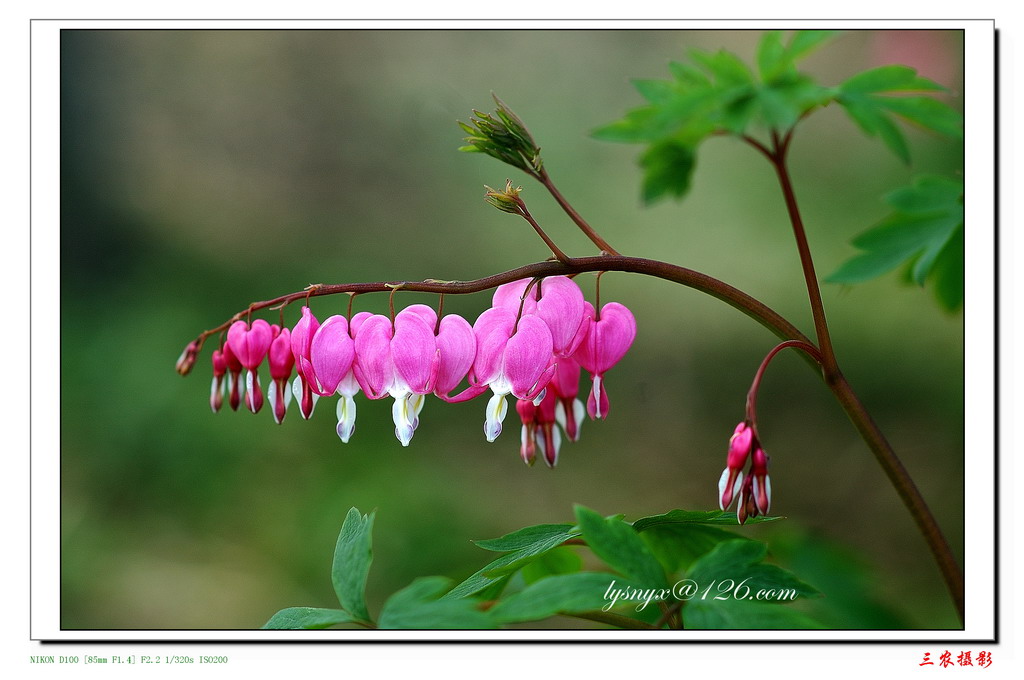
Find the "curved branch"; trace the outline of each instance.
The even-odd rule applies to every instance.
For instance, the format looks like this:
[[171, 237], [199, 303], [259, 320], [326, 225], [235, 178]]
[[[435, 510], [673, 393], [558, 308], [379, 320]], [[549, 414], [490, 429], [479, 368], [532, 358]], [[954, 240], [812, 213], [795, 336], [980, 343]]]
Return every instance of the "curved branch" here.
[[440, 280], [375, 282], [336, 284], [315, 284], [304, 290], [251, 304], [217, 327], [205, 331], [187, 346], [178, 364], [178, 372], [185, 376], [190, 370], [206, 339], [225, 330], [234, 322], [257, 310], [287, 305], [297, 300], [333, 294], [353, 294], [392, 291], [399, 287], [402, 291], [453, 294], [471, 294], [495, 288], [500, 285], [526, 278], [568, 275], [600, 271], [616, 271], [642, 274], [678, 283], [720, 299], [760, 323], [782, 340], [795, 340], [810, 344], [810, 340], [791, 323], [766, 305], [744, 292], [706, 274], [661, 261], [617, 255], [605, 255], [592, 257], [570, 258], [565, 261], [548, 261], [530, 264], [487, 277], [468, 281], [446, 281]]

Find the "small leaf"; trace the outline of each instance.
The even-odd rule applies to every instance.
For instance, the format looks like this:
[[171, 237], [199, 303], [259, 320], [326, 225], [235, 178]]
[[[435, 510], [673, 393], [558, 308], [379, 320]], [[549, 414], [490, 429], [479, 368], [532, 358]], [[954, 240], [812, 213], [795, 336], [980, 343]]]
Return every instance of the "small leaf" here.
[[749, 84], [754, 82], [753, 75], [747, 66], [734, 54], [725, 50], [721, 50], [712, 54], [693, 49], [690, 57], [714, 77], [718, 86], [727, 86]]
[[672, 97], [674, 93], [671, 82], [660, 80], [633, 79], [632, 83], [641, 95], [652, 104], [660, 104], [665, 102]]
[[483, 629], [496, 627], [494, 620], [486, 613], [478, 609], [478, 601], [467, 599], [438, 599], [451, 585], [451, 581], [443, 577], [426, 577], [416, 579], [410, 585], [391, 596], [384, 604], [379, 620], [378, 629]]
[[582, 558], [569, 546], [561, 546], [541, 554], [535, 559], [524, 566], [521, 571], [525, 583], [530, 584], [553, 575], [558, 575], [579, 572], [582, 567]]
[[276, 613], [263, 625], [261, 629], [322, 629], [339, 624], [353, 622], [353, 617], [343, 610], [302, 607], [293, 607], [281, 610]]
[[349, 511], [344, 522], [337, 542], [332, 570], [332, 580], [340, 605], [355, 618], [365, 621], [371, 621], [365, 602], [365, 588], [369, 570], [372, 560], [372, 530], [374, 513], [363, 516], [354, 506]]
[[876, 101], [877, 105], [915, 124], [943, 135], [958, 139], [963, 137], [963, 121], [960, 115], [945, 104], [929, 97], [877, 97]]
[[781, 31], [766, 31], [759, 42], [757, 49], [756, 59], [762, 80], [767, 83], [778, 77], [792, 65], [787, 51], [782, 42]]
[[[690, 511], [677, 509], [662, 514], [650, 516], [638, 519], [633, 522], [633, 526], [636, 531], [641, 532], [656, 526], [679, 524], [698, 524], [740, 526], [735, 513], [720, 511]], [[747, 525], [756, 523], [777, 521], [784, 518], [778, 516], [770, 517], [759, 516], [745, 520]]]
[[511, 623], [540, 620], [562, 613], [575, 613], [602, 609], [613, 601], [606, 595], [611, 588], [635, 587], [608, 573], [582, 572], [548, 577], [528, 586], [520, 592], [510, 596], [492, 609], [490, 613], [498, 623]]
[[640, 163], [644, 170], [643, 199], [646, 204], [651, 204], [666, 194], [679, 198], [688, 191], [695, 161], [694, 149], [673, 141], [655, 144], [641, 156]]
[[841, 34], [843, 31], [833, 30], [800, 30], [794, 32], [787, 49], [791, 60], [796, 61], [806, 56], [823, 44], [825, 42]]
[[665, 587], [667, 583], [664, 570], [647, 545], [630, 525], [620, 520], [613, 519], [607, 520], [597, 513], [582, 506], [577, 505], [574, 510], [584, 539], [593, 552], [606, 563], [634, 582], [648, 588], [655, 587]]
[[945, 246], [936, 259], [931, 275], [934, 285], [934, 292], [939, 303], [947, 312], [953, 312], [962, 307], [964, 299], [964, 225], [960, 224], [950, 237]]
[[904, 91], [944, 91], [945, 88], [930, 80], [916, 75], [916, 70], [910, 67], [902, 65], [888, 65], [867, 70], [853, 76], [839, 86], [840, 91], [844, 93], [870, 93]]
[[564, 541], [567, 534], [571, 533], [572, 525], [568, 524], [543, 524], [526, 527], [498, 538], [473, 541], [476, 546], [491, 551], [504, 552], [528, 548], [539, 543], [545, 543], [553, 537], [562, 537], [559, 542]]

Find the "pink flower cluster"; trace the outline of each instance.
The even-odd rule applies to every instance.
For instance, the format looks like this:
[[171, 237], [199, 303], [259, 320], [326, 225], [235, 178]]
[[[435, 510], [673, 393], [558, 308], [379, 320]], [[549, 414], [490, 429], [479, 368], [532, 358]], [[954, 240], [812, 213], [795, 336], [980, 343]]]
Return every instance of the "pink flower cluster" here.
[[[597, 312], [571, 279], [557, 275], [535, 282], [525, 279], [500, 286], [493, 294], [492, 307], [483, 312], [472, 326], [462, 317], [451, 313], [439, 319], [433, 308], [421, 304], [411, 305], [391, 317], [361, 311], [350, 318], [334, 315], [320, 323], [305, 305], [299, 321], [291, 330], [259, 320], [235, 322], [228, 330], [226, 343], [213, 353], [213, 378], [210, 401], [214, 413], [221, 409], [225, 398], [236, 411], [242, 401], [253, 414], [263, 408], [264, 396], [257, 369], [266, 358], [273, 383], [266, 396], [276, 422], [282, 422], [293, 397], [304, 419], [310, 418], [319, 397], [337, 394], [337, 434], [346, 443], [354, 432], [358, 391], [373, 401], [390, 395], [396, 436], [405, 447], [412, 441], [427, 394], [448, 402], [462, 402], [492, 391], [486, 408], [484, 432], [488, 442], [497, 439], [507, 412], [507, 395], [515, 396], [522, 425], [521, 456], [532, 465], [539, 450], [548, 466], [556, 465], [561, 438], [557, 422], [570, 440], [578, 440], [585, 407], [577, 397], [581, 368], [591, 373], [592, 387], [585, 410], [593, 419], [605, 418], [610, 408], [603, 377], [624, 355], [636, 337], [636, 320], [625, 306], [611, 301]], [[452, 395], [465, 378], [467, 387]]]
[[[748, 517], [768, 514], [771, 502], [771, 485], [768, 469], [769, 458], [761, 446], [752, 426], [747, 420], [738, 424], [731, 438], [727, 460], [727, 466], [723, 472], [719, 484], [719, 500], [721, 509], [725, 511], [736, 497], [737, 501], [737, 517], [740, 524], [744, 523]], [[749, 458], [751, 464], [749, 472], [745, 478], [742, 471]]]

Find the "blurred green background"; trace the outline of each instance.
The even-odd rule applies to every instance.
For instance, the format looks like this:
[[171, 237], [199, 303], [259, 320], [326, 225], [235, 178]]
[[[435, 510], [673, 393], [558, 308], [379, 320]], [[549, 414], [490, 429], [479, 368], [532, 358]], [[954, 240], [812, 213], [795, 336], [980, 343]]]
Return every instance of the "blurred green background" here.
[[[485, 205], [482, 187], [514, 178], [537, 219], [570, 255], [594, 252], [540, 186], [487, 156], [456, 153], [471, 108], [490, 110], [493, 89], [527, 122], [561, 191], [618, 250], [696, 268], [746, 290], [811, 332], [806, 293], [785, 209], [769, 164], [738, 140], [719, 138], [702, 145], [690, 196], [643, 209], [636, 147], [593, 141], [587, 132], [642, 103], [629, 78], [667, 78], [667, 62], [694, 48], [734, 50], [749, 61], [760, 33], [751, 31], [63, 31], [62, 35], [61, 421], [61, 619], [63, 628], [254, 628], [283, 606], [333, 606], [329, 569], [337, 533], [348, 507], [377, 511], [374, 566], [368, 586], [371, 612], [414, 577], [438, 573], [461, 579], [490, 559], [469, 540], [497, 536], [530, 523], [570, 521], [573, 503], [632, 518], [676, 508], [713, 509], [727, 445], [755, 369], [776, 338], [737, 311], [686, 288], [621, 273], [603, 277], [603, 300], [619, 300], [633, 309], [640, 329], [634, 348], [607, 379], [612, 408], [608, 421], [584, 424], [582, 442], [565, 446], [557, 470], [522, 465], [514, 410], [499, 441], [489, 445], [482, 436], [483, 400], [452, 406], [430, 399], [411, 447], [403, 449], [393, 436], [389, 402], [360, 399], [356, 435], [347, 447], [334, 436], [334, 401], [322, 401], [310, 423], [293, 411], [280, 427], [268, 413], [209, 412], [209, 347], [187, 380], [174, 373], [174, 362], [186, 342], [249, 304], [315, 283], [434, 278], [468, 280], [546, 257], [530, 226]], [[799, 546], [839, 544], [866, 569], [870, 593], [909, 627], [959, 627], [937, 570], [895, 492], [829, 392], [797, 356], [785, 354], [772, 364], [759, 399], [760, 429], [772, 458], [773, 511], [789, 520], [744, 531], [778, 544], [777, 557], [816, 586], [829, 577], [825, 559], [801, 571]], [[853, 288], [823, 287], [839, 363], [928, 499], [960, 560], [963, 553], [963, 316], [942, 314], [930, 295], [893, 275]], [[855, 252], [847, 242], [887, 213], [880, 196], [920, 171], [959, 172], [962, 148], [910, 129], [914, 168], [906, 168], [876, 140], [866, 139], [836, 106], [810, 116], [794, 137], [791, 168], [821, 278]], [[849, 32], [807, 59], [804, 68], [829, 86], [867, 67], [900, 61], [951, 87], [947, 102], [962, 107], [962, 40], [959, 32]], [[473, 320], [490, 302], [484, 294], [447, 299], [445, 309]], [[343, 311], [347, 297], [313, 300], [319, 318]], [[830, 625], [863, 626], [856, 602]], [[360, 296], [355, 308], [383, 312], [387, 298]], [[397, 303], [437, 302], [433, 296], [400, 294]], [[591, 300], [593, 277], [579, 279]]]

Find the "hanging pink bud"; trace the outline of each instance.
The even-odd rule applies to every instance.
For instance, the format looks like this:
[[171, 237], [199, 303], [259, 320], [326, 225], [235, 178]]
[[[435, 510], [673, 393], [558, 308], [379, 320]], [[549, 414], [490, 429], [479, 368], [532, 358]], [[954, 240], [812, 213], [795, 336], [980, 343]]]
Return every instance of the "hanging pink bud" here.
[[268, 362], [271, 377], [274, 383], [268, 394], [268, 398], [275, 421], [279, 424], [283, 422], [287, 408], [291, 401], [292, 393], [288, 384], [294, 364], [294, 358], [291, 348], [291, 341], [289, 328], [279, 329], [271, 344], [268, 354]]
[[303, 418], [308, 420], [313, 413], [318, 396], [313, 390], [312, 386], [316, 384], [316, 380], [311, 361], [311, 348], [312, 340], [319, 327], [319, 322], [307, 306], [302, 306], [301, 311], [301, 317], [290, 333], [291, 348], [295, 363], [296, 379], [293, 384], [292, 389], [295, 398], [298, 403], [300, 412]]
[[594, 419], [607, 417], [609, 402], [603, 388], [603, 375], [615, 365], [626, 353], [634, 341], [636, 334], [636, 322], [631, 312], [624, 306], [615, 302], [606, 303], [601, 310], [600, 318], [596, 318], [595, 310], [591, 304], [586, 302], [583, 324], [586, 328], [584, 337], [573, 355], [574, 359], [592, 375], [593, 386], [587, 407], [589, 415]]
[[212, 355], [213, 373], [213, 380], [211, 386], [211, 390], [210, 403], [212, 411], [216, 414], [222, 407], [223, 401], [223, 397], [226, 386], [224, 379], [227, 372], [227, 364], [222, 351], [218, 349], [213, 351]]
[[185, 376], [190, 373], [197, 359], [200, 347], [199, 340], [194, 340], [186, 346], [176, 362], [176, 370], [180, 375]]
[[535, 442], [536, 424], [535, 420], [537, 408], [531, 400], [517, 400], [516, 408], [522, 423], [521, 446], [521, 456], [524, 462], [529, 466], [534, 465], [536, 454], [536, 446]]
[[752, 480], [752, 495], [757, 508], [762, 515], [767, 515], [770, 509], [771, 499], [771, 484], [768, 472], [768, 456], [761, 447], [757, 447], [752, 453], [750, 476]]
[[349, 333], [348, 319], [338, 314], [328, 318], [316, 331], [310, 344], [310, 362], [315, 380], [311, 385], [314, 392], [321, 396], [333, 395], [341, 382], [352, 368], [355, 352], [355, 344]]
[[270, 324], [261, 319], [256, 319], [251, 326], [243, 321], [237, 321], [230, 326], [227, 335], [227, 343], [244, 368], [254, 372], [266, 355], [268, 351], [273, 338], [273, 334]]
[[730, 440], [726, 468], [723, 472], [719, 484], [719, 499], [720, 507], [723, 511], [728, 508], [743, 482], [743, 476], [742, 469], [746, 464], [751, 451], [751, 446], [753, 439], [753, 430], [745, 420], [737, 425]]
[[260, 318], [250, 325], [243, 321], [236, 321], [229, 329], [227, 335], [227, 344], [246, 370], [245, 389], [245, 403], [251, 412], [258, 413], [263, 404], [263, 396], [257, 370], [267, 353], [273, 338], [273, 334], [270, 324]]
[[559, 358], [553, 379], [549, 386], [549, 390], [553, 389], [558, 399], [555, 413], [557, 421], [570, 441], [579, 441], [581, 427], [586, 411], [584, 405], [577, 397], [578, 393], [581, 369], [578, 363], [572, 358]]
[[559, 451], [561, 443], [561, 435], [559, 429], [555, 426], [556, 420], [555, 412], [556, 410], [557, 398], [553, 390], [550, 389], [536, 409], [537, 435], [537, 444], [548, 466], [552, 468], [557, 464]]
[[229, 394], [229, 404], [232, 410], [237, 411], [241, 401], [241, 395], [243, 391], [240, 379], [241, 373], [244, 369], [241, 363], [235, 355], [228, 344], [224, 344], [221, 350], [223, 358], [230, 375], [228, 390]]

